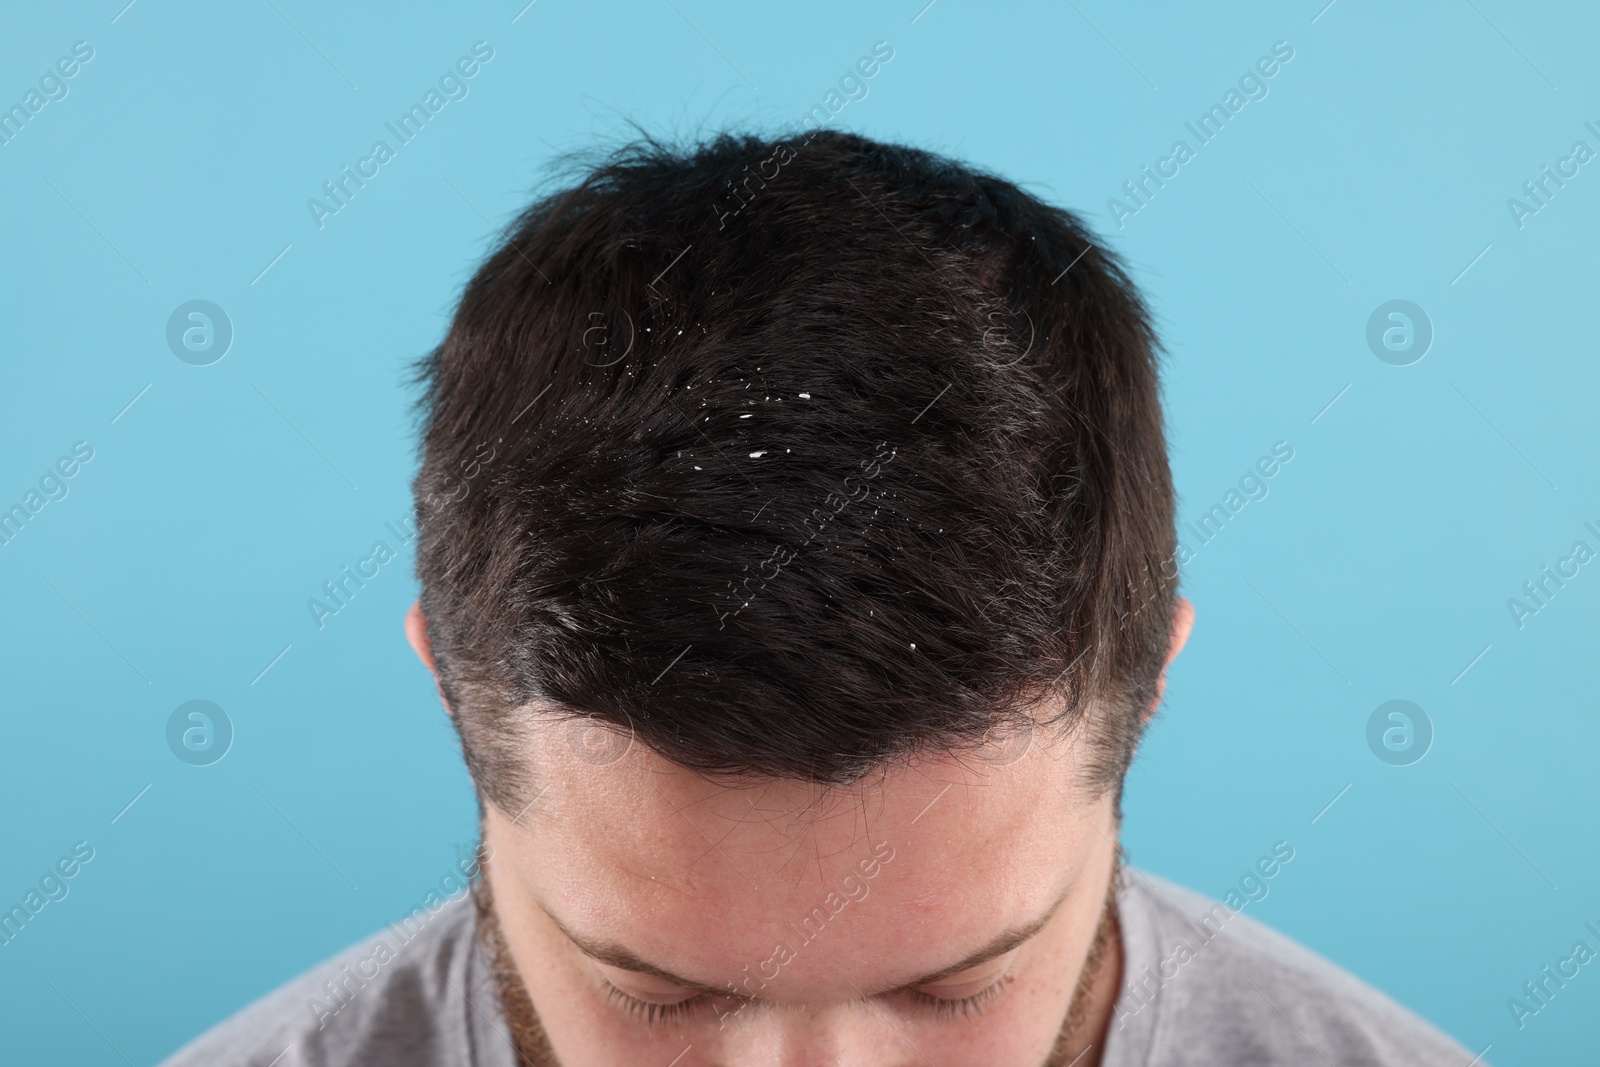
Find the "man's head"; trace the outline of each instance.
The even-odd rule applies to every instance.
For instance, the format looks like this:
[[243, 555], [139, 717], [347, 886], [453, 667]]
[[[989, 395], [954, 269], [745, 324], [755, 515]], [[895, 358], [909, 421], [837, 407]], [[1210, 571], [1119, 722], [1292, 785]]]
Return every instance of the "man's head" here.
[[[420, 365], [423, 463], [417, 481], [421, 599], [406, 627], [450, 711], [481, 800], [494, 906], [506, 948], [562, 1063], [681, 1063], [1040, 1063], [1052, 1047], [1104, 920], [1124, 774], [1191, 617], [1176, 591], [1172, 493], [1162, 429], [1154, 337], [1137, 291], [1076, 218], [999, 180], [930, 154], [833, 132], [785, 142], [726, 136], [681, 154], [649, 142], [619, 153], [528, 210], [468, 286], [445, 342]], [[614, 989], [656, 1005], [633, 1017]], [[994, 959], [973, 959], [1030, 932]]]

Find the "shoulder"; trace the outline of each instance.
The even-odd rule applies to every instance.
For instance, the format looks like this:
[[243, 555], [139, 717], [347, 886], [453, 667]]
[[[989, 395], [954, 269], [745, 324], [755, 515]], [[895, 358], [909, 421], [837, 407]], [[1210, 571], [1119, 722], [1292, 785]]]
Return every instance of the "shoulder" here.
[[1225, 1063], [1233, 1067], [1295, 1062], [1407, 1067], [1488, 1067], [1461, 1045], [1390, 998], [1324, 958], [1233, 908], [1170, 882], [1132, 869], [1118, 908], [1125, 940], [1123, 986], [1115, 1009], [1108, 1045], [1125, 1054], [1107, 1058], [1116, 1064]]
[[488, 1064], [507, 1042], [495, 988], [477, 942], [474, 909], [469, 895], [428, 910], [419, 908], [391, 926], [360, 941], [294, 979], [207, 1031], [164, 1061], [161, 1067], [331, 1067], [336, 1064], [375, 1063], [405, 1067], [411, 1064]]

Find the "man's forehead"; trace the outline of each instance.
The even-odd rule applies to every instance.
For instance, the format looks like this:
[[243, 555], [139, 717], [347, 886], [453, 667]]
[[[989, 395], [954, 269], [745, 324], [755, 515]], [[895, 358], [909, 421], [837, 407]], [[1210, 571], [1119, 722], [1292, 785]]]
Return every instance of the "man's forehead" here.
[[555, 725], [539, 730], [528, 753], [539, 770], [537, 794], [513, 822], [548, 864], [561, 865], [562, 853], [575, 864], [662, 881], [703, 885], [708, 867], [730, 867], [755, 881], [802, 880], [800, 864], [815, 868], [814, 880], [843, 876], [878, 840], [928, 854], [931, 861], [968, 863], [999, 859], [1015, 849], [1064, 846], [1087, 830], [1071, 813], [1090, 806], [1081, 785], [1083, 760], [1077, 736], [1036, 729], [1021, 739], [1002, 733], [980, 750], [934, 752], [878, 769], [846, 787], [786, 779], [716, 779], [681, 767], [620, 734], [598, 745], [572, 745], [571, 726]]
[[510, 869], [516, 899], [548, 915], [573, 940], [612, 944], [694, 979], [716, 982], [738, 974], [740, 963], [767, 959], [778, 940], [795, 945], [829, 929], [830, 953], [784, 968], [789, 981], [823, 981], [833, 965], [884, 987], [945, 963], [1045, 914], [1084, 873], [1086, 860], [1113, 827], [1071, 785], [1079, 762], [1070, 743], [1007, 748], [1003, 742], [980, 753], [935, 755], [873, 774], [846, 789], [778, 779], [732, 785], [704, 778], [643, 749], [594, 765], [557, 743], [546, 746], [541, 798], [514, 828], [502, 814], [494, 861]]

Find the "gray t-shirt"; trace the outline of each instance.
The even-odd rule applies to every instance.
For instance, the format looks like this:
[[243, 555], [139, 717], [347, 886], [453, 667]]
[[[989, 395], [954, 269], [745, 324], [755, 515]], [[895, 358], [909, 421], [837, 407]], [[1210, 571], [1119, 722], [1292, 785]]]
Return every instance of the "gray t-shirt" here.
[[[1324, 959], [1242, 913], [1128, 866], [1117, 908], [1124, 955], [1123, 985], [1108, 1031], [1102, 1067], [1255, 1067], [1327, 1063], [1341, 1067], [1488, 1067], [1484, 1061], [1391, 1000]], [[437, 1067], [516, 1067], [516, 1058], [500, 1008], [488, 955], [477, 938], [472, 899], [464, 896], [368, 938], [280, 988], [183, 1047], [160, 1067]]]

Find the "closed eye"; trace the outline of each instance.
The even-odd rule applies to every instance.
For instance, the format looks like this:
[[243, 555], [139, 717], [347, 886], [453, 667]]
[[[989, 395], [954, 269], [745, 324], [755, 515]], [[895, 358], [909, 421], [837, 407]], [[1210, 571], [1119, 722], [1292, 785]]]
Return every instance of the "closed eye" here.
[[[615, 1004], [628, 1016], [643, 1022], [648, 1027], [663, 1026], [688, 1020], [710, 1006], [713, 1000], [723, 1000], [736, 1004], [742, 997], [715, 998], [708, 994], [697, 994], [675, 1001], [656, 1001], [633, 996], [610, 982], [602, 979], [608, 1001]], [[940, 1021], [961, 1017], [968, 1018], [979, 1014], [1005, 991], [1005, 987], [1014, 979], [1008, 974], [1003, 974], [997, 980], [975, 993], [957, 998], [941, 997], [916, 989], [906, 990], [899, 994]], [[736, 1012], [738, 1008], [730, 1008], [728, 1012]]]
[[1002, 993], [1012, 978], [1008, 973], [976, 993], [956, 999], [932, 996], [919, 990], [910, 990], [909, 994], [913, 1001], [933, 1011], [937, 1019], [949, 1019], [959, 1013], [963, 1018], [979, 1014]]
[[627, 1015], [641, 1020], [648, 1026], [662, 1025], [683, 1020], [693, 1015], [712, 999], [704, 994], [695, 995], [683, 1000], [665, 1003], [641, 999], [625, 992], [610, 982], [603, 980], [608, 1001], [618, 1004]]

